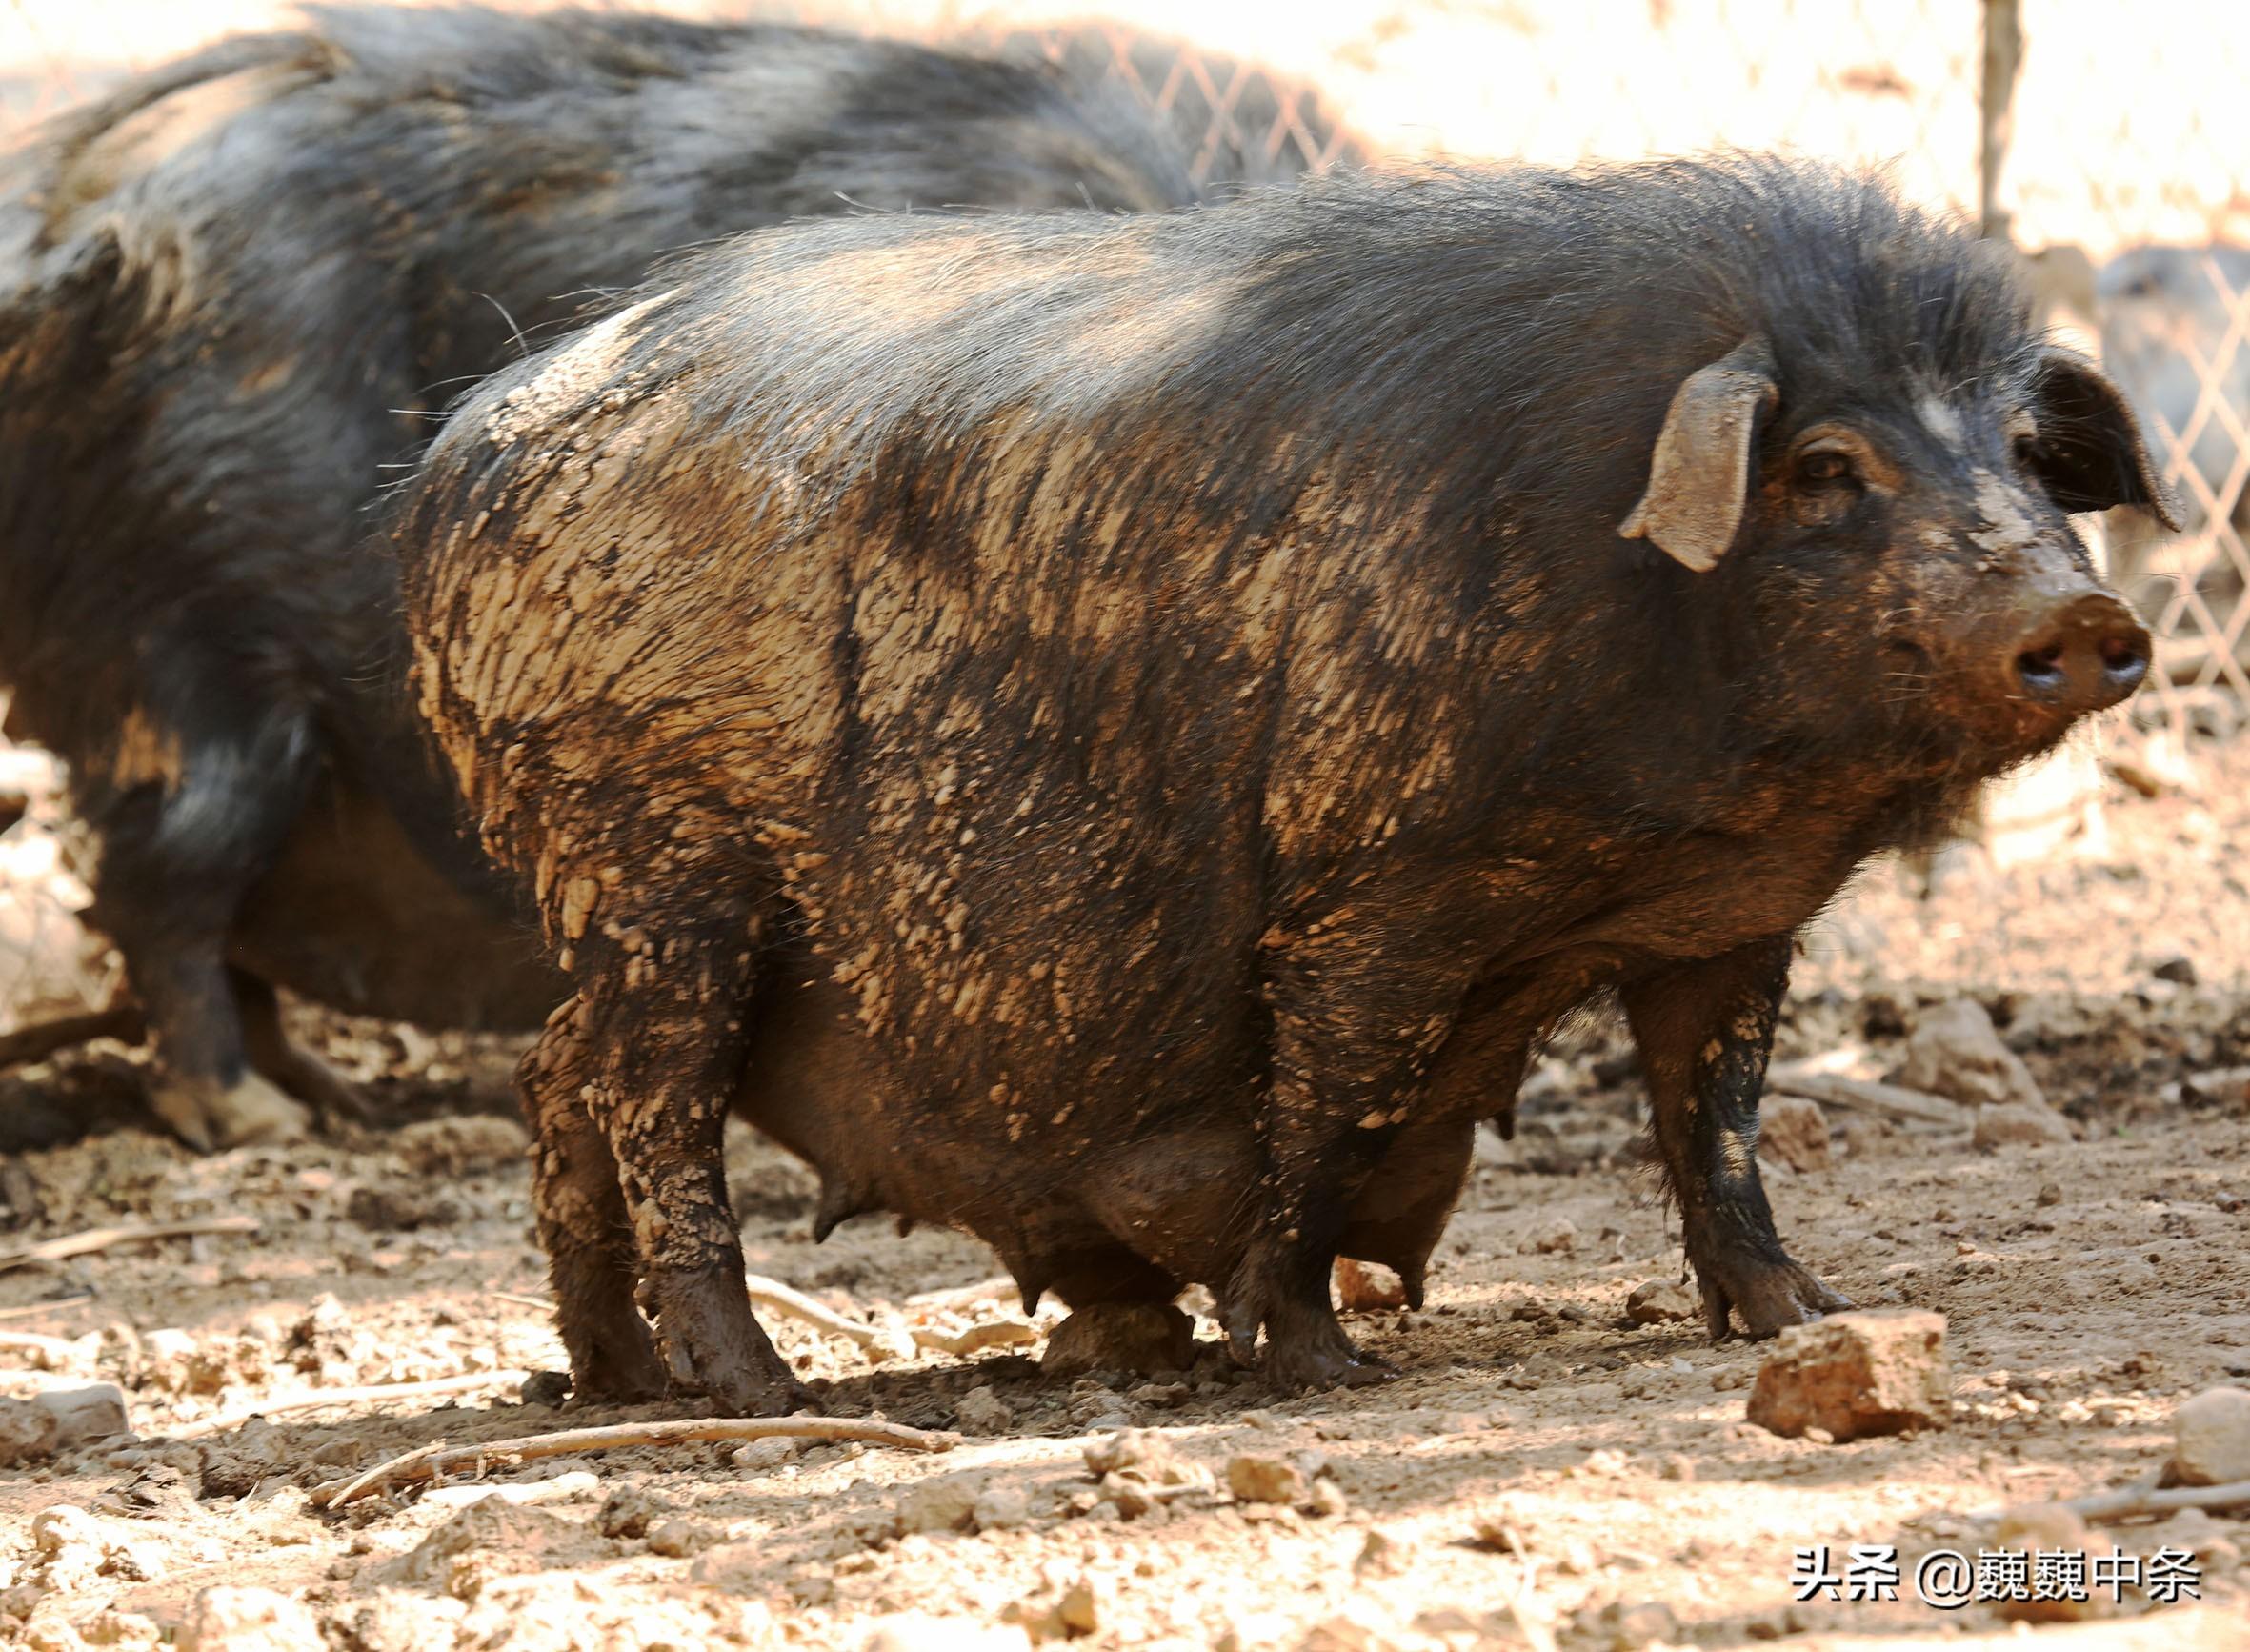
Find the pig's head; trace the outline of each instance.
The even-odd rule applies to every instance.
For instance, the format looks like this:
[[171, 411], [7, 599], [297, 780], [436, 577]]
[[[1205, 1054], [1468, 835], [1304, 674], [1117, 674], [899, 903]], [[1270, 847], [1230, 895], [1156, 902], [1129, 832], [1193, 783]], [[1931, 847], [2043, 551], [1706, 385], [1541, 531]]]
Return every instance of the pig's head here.
[[2127, 605], [2103, 586], [2069, 516], [2128, 504], [2177, 524], [2124, 399], [2093, 364], [2021, 329], [1980, 360], [1946, 361], [1878, 328], [1847, 325], [1795, 349], [1755, 331], [1678, 382], [1652, 451], [1645, 492], [1619, 526], [1691, 569], [1728, 615], [1739, 672], [1766, 689], [1751, 717], [1783, 740], [1815, 729], [1965, 780], [1983, 777], [2053, 745], [2077, 719], [2125, 700], [2150, 671], [2151, 637]]

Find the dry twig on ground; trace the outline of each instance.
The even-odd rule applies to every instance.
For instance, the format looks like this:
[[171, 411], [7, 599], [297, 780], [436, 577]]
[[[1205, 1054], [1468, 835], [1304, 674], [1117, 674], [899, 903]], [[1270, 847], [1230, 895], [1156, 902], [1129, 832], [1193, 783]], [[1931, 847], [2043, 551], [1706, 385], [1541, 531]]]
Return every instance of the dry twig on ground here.
[[248, 1216], [227, 1216], [157, 1223], [94, 1228], [28, 1245], [0, 1250], [0, 1272], [37, 1262], [63, 1260], [125, 1244], [169, 1238], [228, 1233], [244, 1234], [259, 1231], [260, 1219]]
[[698, 1442], [750, 1441], [773, 1437], [866, 1442], [929, 1452], [951, 1450], [957, 1437], [881, 1421], [814, 1417], [754, 1419], [713, 1418], [583, 1428], [459, 1446], [437, 1443], [393, 1459], [352, 1479], [323, 1483], [310, 1494], [314, 1506], [338, 1508], [390, 1483], [414, 1483], [467, 1470], [475, 1475], [491, 1465], [632, 1447]]
[[2160, 1489], [2145, 1483], [2132, 1485], [2070, 1501], [2062, 1504], [2089, 1522], [2123, 1520], [2145, 1514], [2169, 1513], [2190, 1508], [2210, 1512], [2250, 1506], [2250, 1480], [2209, 1486], [2186, 1486]]

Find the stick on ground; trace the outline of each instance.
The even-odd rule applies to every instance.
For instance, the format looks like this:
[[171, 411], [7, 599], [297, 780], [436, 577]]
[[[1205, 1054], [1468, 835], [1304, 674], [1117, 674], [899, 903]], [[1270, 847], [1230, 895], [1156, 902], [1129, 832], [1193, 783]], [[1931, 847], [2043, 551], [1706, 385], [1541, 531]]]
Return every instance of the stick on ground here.
[[230, 1432], [253, 1420], [296, 1411], [446, 1395], [522, 1382], [530, 1374], [524, 1369], [507, 1369], [415, 1381], [319, 1390], [289, 1398], [268, 1400], [167, 1431], [171, 1440], [193, 1440]]
[[1974, 1111], [1941, 1098], [1894, 1085], [1817, 1071], [1798, 1064], [1782, 1064], [1770, 1069], [1765, 1087], [1771, 1091], [1805, 1097], [1823, 1105], [1878, 1114], [1914, 1123], [1966, 1129], [1974, 1122]]
[[747, 1292], [753, 1306], [769, 1308], [805, 1321], [833, 1334], [846, 1338], [865, 1349], [879, 1335], [876, 1328], [847, 1318], [812, 1298], [775, 1279], [752, 1274], [745, 1279]]
[[9, 1321], [36, 1317], [43, 1314], [61, 1311], [91, 1301], [92, 1298], [90, 1293], [51, 1301], [35, 1303], [0, 1310], [0, 1321]]
[[310, 1495], [315, 1507], [338, 1508], [388, 1484], [426, 1481], [466, 1470], [472, 1476], [492, 1467], [542, 1458], [633, 1447], [708, 1441], [746, 1441], [773, 1438], [856, 1440], [927, 1452], [947, 1451], [958, 1442], [955, 1436], [874, 1420], [807, 1417], [753, 1419], [713, 1418], [583, 1428], [460, 1446], [434, 1444], [389, 1461], [356, 1477], [316, 1486]]
[[2174, 1512], [2189, 1508], [2212, 1511], [2250, 1506], [2250, 1480], [2209, 1486], [2184, 1486], [2160, 1490], [2146, 1485], [2136, 1485], [2069, 1501], [2062, 1504], [2089, 1522], [2128, 1519], [2139, 1515]]
[[0, 1250], [0, 1272], [37, 1262], [61, 1260], [130, 1243], [168, 1238], [211, 1234], [257, 1232], [262, 1223], [255, 1217], [227, 1216], [151, 1224], [134, 1224], [90, 1229], [29, 1245]]
[[107, 1037], [134, 1044], [146, 1037], [145, 1017], [137, 1005], [112, 1005], [102, 1010], [62, 1017], [16, 1030], [0, 1037], [0, 1069], [41, 1060], [62, 1050]]

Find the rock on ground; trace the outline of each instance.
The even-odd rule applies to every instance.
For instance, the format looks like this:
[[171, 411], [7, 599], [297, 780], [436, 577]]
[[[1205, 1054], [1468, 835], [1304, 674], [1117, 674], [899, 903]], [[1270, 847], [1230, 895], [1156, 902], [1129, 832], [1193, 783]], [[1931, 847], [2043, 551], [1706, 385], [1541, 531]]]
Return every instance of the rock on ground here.
[[1761, 1100], [1758, 1147], [1760, 1157], [1777, 1160], [1798, 1172], [1824, 1170], [1831, 1166], [1831, 1146], [1827, 1119], [1818, 1105], [1809, 1098], [1786, 1095], [1769, 1095]]
[[1341, 1257], [1336, 1261], [1333, 1274], [1338, 1308], [1348, 1312], [1364, 1312], [1403, 1308], [1407, 1303], [1405, 1286], [1397, 1274], [1387, 1266]]
[[182, 1652], [323, 1652], [326, 1643], [311, 1614], [299, 1601], [269, 1589], [223, 1585], [205, 1588], [193, 1598], [179, 1627], [176, 1644]]
[[1626, 1303], [1626, 1315], [1636, 1324], [1655, 1324], [1691, 1320], [1699, 1318], [1701, 1313], [1699, 1299], [1694, 1291], [1675, 1280], [1657, 1279], [1644, 1282], [1631, 1291]]
[[1797, 1438], [1814, 1427], [1825, 1430], [1836, 1441], [1944, 1424], [1950, 1418], [1951, 1377], [1944, 1345], [1945, 1317], [1925, 1310], [1893, 1309], [1847, 1313], [1783, 1330], [1759, 1371], [1747, 1408], [1748, 1420], [1777, 1434]]
[[1040, 1367], [1051, 1378], [1067, 1380], [1098, 1370], [1123, 1370], [1141, 1374], [1186, 1370], [1194, 1360], [1194, 1320], [1171, 1304], [1095, 1303], [1075, 1311], [1054, 1331]]
[[974, 1436], [1000, 1436], [1012, 1432], [1015, 1425], [1013, 1410], [989, 1385], [979, 1385], [970, 1389], [958, 1403], [955, 1418], [956, 1426], [963, 1434]]
[[2066, 1118], [2043, 1103], [1989, 1103], [1977, 1109], [1972, 1143], [1978, 1150], [1988, 1151], [2011, 1144], [2048, 1145], [2070, 1143], [2074, 1138]]
[[56, 1426], [54, 1448], [63, 1450], [80, 1443], [131, 1434], [123, 1390], [112, 1382], [58, 1384], [42, 1390], [30, 1402], [53, 1417]]
[[[1989, 1548], [1998, 1551], [2086, 1553], [2099, 1548], [2082, 1519], [2075, 1511], [2060, 1503], [2018, 1505], [2003, 1512], [1996, 1525]], [[2092, 1592], [2086, 1601], [2060, 1599], [2008, 1601], [2001, 1605], [2002, 1616], [2025, 1622], [2061, 1622], [2099, 1616], [2104, 1603], [2100, 1596]]]
[[2176, 1444], [2164, 1475], [2168, 1482], [2188, 1485], [2213, 1485], [2250, 1481], [2250, 1390], [2222, 1385], [2206, 1390], [2182, 1402], [2174, 1415]]
[[11, 1467], [50, 1456], [57, 1445], [57, 1420], [52, 1413], [31, 1401], [0, 1399], [0, 1467]]
[[1999, 1038], [1985, 1009], [1974, 999], [1957, 998], [1921, 1012], [1911, 1035], [1905, 1059], [1892, 1079], [1902, 1086], [1949, 1098], [1970, 1105], [2024, 1104], [2045, 1106], [2046, 1098], [2024, 1063]]

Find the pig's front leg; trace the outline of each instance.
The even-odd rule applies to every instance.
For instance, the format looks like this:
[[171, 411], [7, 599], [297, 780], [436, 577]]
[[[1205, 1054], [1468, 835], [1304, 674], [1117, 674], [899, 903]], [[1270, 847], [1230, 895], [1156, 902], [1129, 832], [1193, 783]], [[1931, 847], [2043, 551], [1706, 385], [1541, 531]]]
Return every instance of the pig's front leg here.
[[1758, 1339], [1852, 1304], [1788, 1256], [1777, 1234], [1757, 1164], [1759, 1101], [1778, 1008], [1787, 982], [1792, 937], [1783, 936], [1645, 977], [1621, 994], [1649, 1087], [1655, 1132], [1673, 1196], [1681, 1213], [1687, 1255], [1698, 1280], [1708, 1328], [1715, 1340], [1729, 1335], [1730, 1310], [1747, 1335]]

